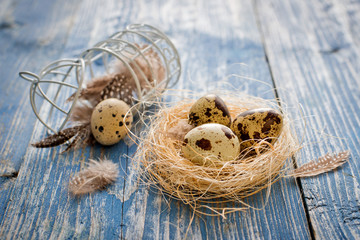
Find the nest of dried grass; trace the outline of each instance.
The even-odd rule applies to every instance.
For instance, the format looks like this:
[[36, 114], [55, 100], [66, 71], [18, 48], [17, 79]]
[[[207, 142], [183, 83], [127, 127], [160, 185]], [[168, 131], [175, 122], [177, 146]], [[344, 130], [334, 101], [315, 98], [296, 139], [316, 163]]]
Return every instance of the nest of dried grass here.
[[[139, 164], [141, 171], [140, 175], [143, 180], [159, 188], [162, 192], [191, 206], [195, 212], [210, 215], [223, 215], [235, 211], [244, 210], [250, 207], [242, 200], [270, 186], [286, 173], [285, 163], [299, 150], [299, 145], [293, 133], [289, 119], [284, 112], [284, 126], [280, 136], [274, 145], [267, 146], [266, 151], [261, 151], [264, 146], [263, 142], [254, 147], [257, 154], [249, 157], [242, 153], [237, 160], [225, 162], [220, 166], [200, 166], [183, 157], [181, 151], [182, 141], [174, 138], [174, 132], [180, 136], [184, 135], [181, 123], [187, 120], [189, 110], [195, 100], [184, 100], [171, 107], [162, 107], [155, 115], [151, 117], [147, 129], [140, 134], [138, 150], [134, 158]], [[237, 97], [223, 97], [233, 118], [240, 113], [249, 109], [266, 107], [279, 108], [276, 103], [256, 97], [246, 96], [241, 98]], [[222, 202], [233, 201], [242, 203], [240, 208], [213, 207], [206, 205], [210, 202]], [[210, 214], [204, 211], [203, 206], [210, 209], [214, 212]]]

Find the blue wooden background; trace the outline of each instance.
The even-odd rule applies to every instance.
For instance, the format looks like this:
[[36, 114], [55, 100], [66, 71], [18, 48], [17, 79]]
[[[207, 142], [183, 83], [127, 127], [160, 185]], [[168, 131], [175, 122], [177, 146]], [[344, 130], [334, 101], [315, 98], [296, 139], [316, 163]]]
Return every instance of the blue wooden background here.
[[[171, 1], [109, 0], [105, 1], [87, 0], [0, 0], [0, 201], [0, 239], [184, 239], [304, 239], [360, 239], [360, 161], [359, 157], [360, 113], [360, 0], [227, 0]], [[350, 161], [336, 171], [297, 181], [291, 178], [283, 179], [273, 185], [268, 200], [265, 191], [245, 200], [255, 208], [242, 213], [232, 213], [225, 219], [217, 217], [196, 216], [190, 226], [192, 210], [180, 202], [168, 199], [135, 181], [136, 172], [128, 156], [136, 151], [136, 145], [129, 148], [123, 143], [106, 149], [98, 146], [60, 155], [57, 149], [33, 149], [29, 144], [44, 137], [47, 131], [35, 118], [29, 103], [29, 84], [18, 77], [18, 72], [24, 70], [37, 72], [49, 62], [65, 57], [73, 57], [131, 23], [147, 23], [162, 29], [174, 43], [180, 54], [183, 70], [177, 89], [190, 89], [200, 94], [220, 87], [219, 80], [224, 79], [234, 87], [248, 94], [273, 99], [278, 96], [297, 123], [299, 138], [304, 137], [304, 147], [295, 160], [300, 165], [327, 153], [351, 149]], [[85, 166], [90, 157], [106, 156], [120, 164], [120, 175], [115, 185], [104, 191], [80, 198], [74, 198], [68, 192], [68, 179]], [[231, 74], [243, 76], [225, 78]]]

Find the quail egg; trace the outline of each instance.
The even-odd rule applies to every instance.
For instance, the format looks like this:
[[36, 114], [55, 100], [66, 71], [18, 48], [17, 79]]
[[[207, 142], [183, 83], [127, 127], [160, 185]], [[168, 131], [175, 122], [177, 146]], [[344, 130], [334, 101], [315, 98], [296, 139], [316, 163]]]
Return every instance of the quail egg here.
[[91, 119], [91, 130], [93, 135], [98, 142], [103, 145], [112, 145], [118, 142], [125, 137], [127, 132], [127, 128], [130, 129], [132, 124], [133, 118], [132, 114], [129, 111], [129, 107], [124, 101], [114, 98], [109, 98], [99, 103], [95, 108], [92, 114]]
[[247, 148], [254, 146], [258, 142], [265, 139], [268, 143], [274, 144], [279, 136], [280, 136], [283, 124], [283, 119], [282, 115], [273, 109], [269, 108], [260, 108], [258, 109], [252, 109], [244, 112], [238, 115], [234, 120], [231, 125], [232, 131], [236, 134], [240, 141], [241, 151]]
[[226, 105], [222, 99], [216, 95], [211, 94], [204, 96], [197, 100], [192, 106], [189, 113], [189, 125], [199, 126], [206, 123], [218, 123], [230, 127], [231, 122], [231, 118], [230, 113]]
[[188, 132], [185, 136], [184, 141], [182, 148], [183, 156], [187, 158], [197, 165], [208, 165], [213, 163], [234, 160], [238, 156], [240, 149], [240, 145], [239, 141], [237, 137], [231, 130], [231, 129], [223, 125], [215, 123], [209, 123], [196, 127]]

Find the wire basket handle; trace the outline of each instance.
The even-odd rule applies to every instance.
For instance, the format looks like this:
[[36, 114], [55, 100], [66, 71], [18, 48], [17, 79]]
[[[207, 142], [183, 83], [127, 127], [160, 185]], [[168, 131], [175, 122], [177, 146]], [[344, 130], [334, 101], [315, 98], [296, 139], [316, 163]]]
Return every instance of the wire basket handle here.
[[40, 80], [40, 78], [37, 74], [27, 71], [21, 71], [23, 72], [19, 72], [19, 76], [25, 80], [35, 84], [36, 82], [37, 84]]

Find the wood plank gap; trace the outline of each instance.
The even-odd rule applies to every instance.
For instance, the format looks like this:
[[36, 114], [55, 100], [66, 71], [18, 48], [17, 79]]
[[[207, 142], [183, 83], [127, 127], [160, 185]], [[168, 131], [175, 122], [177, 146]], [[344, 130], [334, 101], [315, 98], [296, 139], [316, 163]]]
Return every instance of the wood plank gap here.
[[[276, 84], [272, 70], [270, 64], [268, 56], [264, 33], [263, 30], [259, 17], [259, 12], [257, 6], [257, 0], [253, 0], [252, 2], [256, 24], [258, 29], [261, 41], [263, 46], [265, 59], [267, 64], [271, 79], [274, 89], [273, 87], [275, 97], [278, 104], [281, 108], [281, 103], [278, 91], [277, 90]], [[296, 183], [299, 188], [301, 199], [302, 204], [305, 211], [305, 215], [307, 220], [309, 230], [311, 239], [315, 239], [315, 233], [313, 225], [310, 218], [308, 206], [306, 204], [305, 197], [302, 184], [300, 178], [296, 178]], [[293, 155], [292, 160], [292, 164], [295, 170], [298, 168], [295, 157]], [[280, 107], [280, 111], [282, 112], [282, 110]]]
[[[123, 235], [124, 219], [124, 208], [125, 196], [126, 178], [128, 172], [128, 168], [129, 156], [128, 158], [129, 151], [129, 147], [127, 147], [127, 152], [125, 168], [125, 176], [123, 180], [123, 190], [121, 206], [121, 218], [120, 231], [120, 235], [121, 239], [124, 239]], [[120, 160], [121, 162], [121, 158], [120, 156]]]
[[280, 99], [279, 96], [274, 78], [272, 70], [270, 65], [269, 60], [267, 53], [266, 45], [262, 28], [260, 21], [259, 16], [256, 0], [253, 0], [252, 2], [254, 15], [255, 17], [255, 21], [259, 32], [260, 38], [260, 39], [262, 43], [264, 51], [264, 55], [265, 59], [270, 75], [271, 80], [273, 85], [273, 91], [277, 102], [280, 107], [280, 111], [282, 112]]

